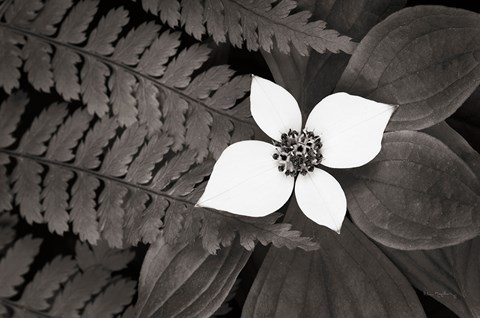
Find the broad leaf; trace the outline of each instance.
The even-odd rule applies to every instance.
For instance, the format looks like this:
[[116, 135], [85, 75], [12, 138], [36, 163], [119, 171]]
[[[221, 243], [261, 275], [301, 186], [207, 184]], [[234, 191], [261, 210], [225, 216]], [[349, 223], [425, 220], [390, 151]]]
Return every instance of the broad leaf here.
[[373, 161], [362, 167], [345, 172], [342, 184], [347, 193], [349, 211], [356, 224], [368, 235], [377, 241], [387, 246], [399, 249], [430, 249], [459, 243], [480, 234], [480, 224], [479, 211], [480, 199], [479, 195], [480, 185], [478, 177], [462, 159], [439, 140], [423, 133], [406, 131], [385, 133], [381, 152]]
[[403, 276], [375, 245], [370, 242], [356, 227], [346, 220], [340, 235], [328, 229], [318, 226], [302, 216], [298, 209], [291, 211], [295, 215], [290, 215], [291, 221], [308, 235], [313, 235], [317, 241], [321, 242], [321, 249], [307, 253], [300, 250], [270, 249], [247, 298], [242, 317], [395, 317], [424, 317], [423, 311], [414, 291]]
[[150, 246], [142, 266], [139, 284], [139, 300], [137, 304], [135, 317], [210, 317], [220, 306], [232, 287], [240, 271], [248, 259], [250, 252], [247, 251], [236, 242], [231, 245], [219, 251], [218, 255], [211, 255], [202, 248], [201, 241], [190, 244], [177, 244], [173, 245], [167, 244], [161, 235], [158, 240]]
[[480, 68], [478, 64], [480, 44], [480, 15], [470, 11], [437, 6], [419, 6], [398, 11], [373, 28], [363, 39], [352, 56], [335, 90], [344, 91], [381, 102], [400, 105], [399, 109], [393, 116], [387, 130], [415, 129], [422, 129], [433, 125], [443, 120], [455, 112], [477, 87], [480, 79]]
[[404, 274], [415, 287], [425, 294], [434, 298], [448, 307], [461, 317], [480, 317], [480, 257], [478, 252], [480, 249], [480, 237], [461, 244], [440, 249], [420, 251], [403, 251], [382, 247], [382, 249]]

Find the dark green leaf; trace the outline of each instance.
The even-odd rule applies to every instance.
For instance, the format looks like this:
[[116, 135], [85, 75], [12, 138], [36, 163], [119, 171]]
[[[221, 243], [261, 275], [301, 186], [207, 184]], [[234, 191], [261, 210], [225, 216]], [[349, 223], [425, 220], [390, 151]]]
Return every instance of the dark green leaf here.
[[298, 209], [290, 212], [294, 212], [292, 223], [306, 235], [313, 235], [317, 241], [321, 243], [321, 248], [311, 252], [301, 250], [273, 249], [269, 251], [249, 294], [243, 310], [243, 317], [396, 317], [425, 317], [414, 291], [403, 276], [387, 258], [355, 227], [348, 220], [344, 221], [341, 235], [315, 224], [302, 216]]
[[337, 86], [336, 90], [358, 95], [381, 102], [401, 105], [393, 116], [387, 129], [391, 130], [414, 129], [422, 129], [433, 125], [443, 120], [455, 112], [477, 87], [480, 80], [480, 69], [478, 65], [480, 44], [480, 15], [470, 11], [437, 6], [418, 6], [400, 11], [392, 15], [372, 29], [361, 42], [354, 53]]
[[385, 133], [381, 153], [367, 165], [350, 171], [342, 184], [347, 194], [349, 211], [356, 224], [368, 235], [377, 241], [387, 246], [399, 249], [432, 249], [459, 243], [478, 235], [480, 231], [479, 212], [480, 198], [478, 194], [480, 187], [479, 179], [469, 166], [456, 154], [440, 141], [424, 133], [408, 131]]
[[218, 309], [234, 284], [238, 274], [245, 264], [250, 254], [236, 242], [229, 247], [220, 250], [217, 255], [211, 255], [203, 249], [201, 239], [192, 244], [184, 244], [168, 245], [161, 235], [158, 240], [150, 246], [144, 261], [140, 276], [139, 287], [139, 300], [136, 306], [136, 317], [209, 317]]

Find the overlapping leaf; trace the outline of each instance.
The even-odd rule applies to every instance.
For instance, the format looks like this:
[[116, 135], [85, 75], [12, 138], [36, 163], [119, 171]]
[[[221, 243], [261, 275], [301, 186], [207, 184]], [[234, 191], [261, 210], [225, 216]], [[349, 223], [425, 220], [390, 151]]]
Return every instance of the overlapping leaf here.
[[[16, 241], [7, 251], [4, 257], [0, 261], [2, 284], [0, 288], [0, 314], [5, 314], [9, 317], [20, 318], [26, 318], [43, 316], [50, 317], [111, 317], [123, 311], [125, 306], [130, 303], [135, 292], [136, 282], [112, 274], [113, 270], [96, 264], [80, 269], [79, 264], [69, 256], [58, 256], [43, 266], [23, 288], [17, 290], [23, 283], [23, 275], [30, 271], [30, 266], [39, 251], [41, 240], [27, 236]], [[128, 264], [124, 263], [114, 270], [121, 270]]]
[[321, 248], [312, 252], [306, 252], [299, 250], [273, 249], [269, 251], [252, 287], [242, 312], [242, 317], [248, 318], [255, 317], [425, 317], [422, 309], [413, 289], [402, 275], [380, 250], [349, 221], [345, 219], [341, 235], [315, 224], [302, 215], [297, 208], [287, 211], [287, 219], [320, 242]]
[[223, 249], [216, 255], [211, 255], [200, 247], [202, 242], [198, 241], [192, 244], [167, 244], [164, 238], [160, 236], [157, 242], [151, 245], [144, 260], [139, 282], [139, 300], [136, 305], [136, 318], [158, 317], [210, 317], [221, 305], [235, 282], [236, 278], [248, 259], [250, 253], [241, 247], [237, 243]]
[[[3, 206], [11, 208], [13, 195], [22, 216], [30, 223], [47, 223], [50, 231], [62, 234], [68, 230], [70, 222], [74, 232], [83, 240], [94, 243], [103, 238], [113, 247], [135, 245], [141, 241], [148, 243], [154, 242], [161, 228], [165, 226], [166, 236], [169, 242], [180, 241], [185, 242], [194, 241], [199, 235], [203, 237], [203, 246], [213, 254], [221, 245], [229, 246], [238, 231], [241, 244], [250, 250], [254, 248], [254, 241], [258, 240], [265, 244], [272, 243], [277, 246], [300, 247], [311, 249], [317, 247], [310, 239], [302, 237], [287, 224], [274, 224], [279, 215], [256, 219], [238, 217], [219, 211], [195, 208], [198, 196], [203, 190], [204, 180], [212, 170], [211, 160], [196, 166], [196, 150], [188, 149], [176, 154], [172, 150], [173, 140], [170, 136], [162, 134], [148, 135], [145, 125], [134, 124], [126, 128], [120, 128], [113, 118], [93, 119], [83, 108], [69, 114], [67, 104], [54, 104], [44, 110], [31, 124], [26, 132], [22, 132], [18, 142], [12, 134], [19, 121], [21, 112], [10, 104], [16, 101], [20, 108], [26, 104], [26, 95], [20, 93], [9, 98], [0, 109], [8, 124], [1, 131], [0, 140], [6, 140], [0, 149], [1, 166], [0, 177], [6, 185], [3, 190], [7, 195], [2, 198]], [[13, 168], [9, 176], [4, 165], [12, 161]]]
[[[225, 148], [231, 138], [231, 132], [236, 127], [243, 127], [236, 132], [245, 140], [253, 134], [248, 112], [236, 108], [236, 101], [244, 98], [249, 86], [248, 76], [233, 77], [234, 72], [225, 66], [217, 66], [195, 76], [209, 56], [210, 50], [204, 45], [195, 44], [185, 48], [181, 45], [179, 32], [160, 31], [160, 26], [151, 22], [146, 22], [135, 27], [127, 29], [128, 11], [120, 7], [112, 9], [94, 25], [98, 4], [98, 0], [83, 0], [75, 3], [69, 0], [54, 0], [43, 3], [37, 0], [22, 6], [23, 0], [15, 0], [5, 9], [4, 22], [0, 23], [0, 43], [4, 48], [0, 54], [0, 86], [8, 93], [19, 86], [20, 70], [22, 64], [30, 83], [38, 90], [48, 92], [54, 88], [67, 101], [81, 99], [87, 106], [89, 113], [102, 117], [108, 113], [113, 114], [121, 126], [130, 126], [137, 122], [145, 126], [149, 134], [161, 131], [172, 136], [174, 149], [179, 150], [184, 143], [196, 151], [196, 159], [199, 163], [206, 157], [209, 149]], [[225, 94], [231, 97], [224, 99]]]
[[440, 122], [453, 114], [480, 84], [480, 67], [478, 62], [480, 46], [480, 16], [475, 12], [438, 6], [418, 6], [404, 9], [393, 14], [377, 25], [363, 38], [349, 62], [335, 90], [358, 95], [381, 102], [399, 105], [397, 112], [393, 115], [387, 130], [423, 129]]
[[[477, 174], [460, 157], [439, 140], [423, 133], [408, 131], [385, 133], [380, 154], [368, 164], [362, 167], [350, 170], [342, 182], [346, 190], [349, 210], [356, 224], [371, 237], [382, 244], [393, 248], [410, 250], [419, 249], [430, 249], [457, 244], [474, 237], [480, 233], [480, 216], [478, 208], [480, 204], [480, 183]], [[462, 148], [461, 144], [456, 146]]]
[[442, 122], [434, 126], [428, 128], [422, 131], [438, 139], [447, 146], [467, 164], [472, 170], [476, 175], [480, 177], [480, 154], [472, 148], [472, 146], [457, 132], [452, 128], [445, 122]]
[[261, 48], [269, 53], [274, 46], [284, 53], [289, 53], [291, 45], [300, 55], [309, 55], [309, 47], [320, 53], [327, 51], [337, 53], [341, 51], [351, 54], [355, 46], [348, 36], [341, 36], [336, 30], [326, 29], [326, 22], [319, 20], [310, 22], [311, 12], [303, 11], [292, 13], [297, 7], [297, 2], [290, 0], [263, 0], [259, 1], [249, 0], [207, 0], [203, 1], [191, 0], [168, 0], [164, 1], [150, 0], [140, 0], [144, 10], [159, 16], [162, 21], [172, 27], [184, 26], [186, 32], [199, 40], [206, 32], [218, 43], [228, 41], [236, 47], [241, 47], [245, 44], [247, 49], [256, 51]]

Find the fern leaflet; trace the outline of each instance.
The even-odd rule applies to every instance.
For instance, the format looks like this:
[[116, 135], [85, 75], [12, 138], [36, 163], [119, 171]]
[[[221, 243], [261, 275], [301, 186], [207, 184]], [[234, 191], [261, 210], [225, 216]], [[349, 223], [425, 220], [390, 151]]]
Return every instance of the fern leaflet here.
[[202, 36], [207, 33], [212, 36], [216, 43], [225, 42], [229, 40], [232, 45], [240, 48], [245, 43], [248, 50], [255, 51], [261, 49], [270, 52], [274, 43], [282, 53], [289, 54], [291, 45], [302, 55], [309, 55], [309, 47], [323, 54], [326, 50], [336, 53], [340, 51], [351, 54], [355, 47], [355, 43], [350, 41], [349, 37], [341, 35], [336, 31], [331, 29], [326, 29], [326, 22], [319, 20], [310, 22], [311, 13], [307, 11], [292, 13], [297, 7], [296, 1], [290, 0], [206, 0], [202, 1], [194, 0], [141, 0], [142, 7], [146, 11], [159, 16], [160, 20], [173, 28], [182, 25], [187, 33], [200, 40]]
[[0, 289], [0, 297], [5, 298], [10, 297], [16, 294], [15, 287], [23, 283], [23, 276], [28, 270], [30, 265], [33, 261], [34, 257], [38, 253], [41, 240], [32, 238], [31, 236], [27, 236], [18, 240], [13, 247], [9, 249], [5, 255], [5, 257], [0, 260], [0, 278], [2, 282]]

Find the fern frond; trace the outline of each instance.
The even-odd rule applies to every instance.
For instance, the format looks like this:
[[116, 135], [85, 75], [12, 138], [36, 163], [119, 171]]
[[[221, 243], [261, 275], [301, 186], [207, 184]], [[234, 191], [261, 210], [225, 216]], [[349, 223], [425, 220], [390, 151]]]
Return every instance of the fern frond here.
[[216, 43], [224, 42], [228, 39], [235, 47], [241, 47], [245, 43], [248, 50], [256, 51], [260, 49], [270, 52], [274, 43], [280, 51], [287, 54], [292, 46], [302, 55], [308, 55], [310, 47], [321, 54], [327, 50], [334, 53], [341, 51], [352, 54], [355, 45], [349, 37], [340, 35], [336, 30], [326, 29], [326, 23], [320, 20], [310, 21], [311, 13], [307, 11], [292, 13], [297, 7], [296, 1], [288, 0], [202, 0], [168, 0], [164, 1], [152, 0], [140, 0], [144, 10], [158, 16], [162, 22], [173, 28], [182, 25], [187, 33], [200, 40], [204, 34], [209, 33]]
[[[130, 303], [135, 292], [135, 283], [112, 273], [112, 272], [124, 269], [132, 257], [111, 269], [97, 262], [93, 262], [87, 267], [83, 267], [75, 259], [81, 259], [86, 255], [77, 248], [76, 257], [68, 256], [57, 256], [35, 273], [32, 280], [26, 282], [24, 288], [14, 289], [23, 284], [23, 275], [30, 271], [29, 267], [39, 250], [41, 240], [27, 236], [18, 240], [8, 249], [6, 254], [0, 261], [0, 274], [2, 281], [0, 288], [0, 312], [10, 317], [111, 317], [120, 312]], [[95, 255], [114, 255], [119, 256], [123, 252], [111, 251], [104, 245], [100, 249], [93, 248]]]
[[[218, 67], [203, 73], [199, 71], [207, 60], [210, 52], [207, 46], [195, 44], [185, 48], [181, 47], [179, 33], [167, 31], [160, 32], [160, 26], [152, 22], [146, 22], [133, 28], [129, 26], [128, 11], [120, 7], [111, 10], [94, 25], [98, 2], [94, 0], [70, 1], [54, 0], [45, 2], [35, 1], [35, 7], [22, 6], [23, 0], [14, 0], [8, 8], [0, 25], [0, 45], [4, 48], [0, 54], [0, 85], [8, 94], [19, 85], [19, 68], [22, 64], [29, 80], [35, 89], [47, 92], [54, 88], [67, 101], [80, 99], [87, 105], [88, 113], [100, 116], [113, 115], [121, 126], [130, 126], [137, 122], [146, 128], [150, 136], [161, 131], [173, 137], [173, 149], [179, 151], [185, 144], [198, 151], [196, 158], [198, 163], [205, 159], [209, 151], [208, 144], [209, 138], [216, 138], [211, 134], [212, 126], [217, 132], [223, 124], [229, 128], [222, 138], [215, 140], [215, 144], [222, 143], [225, 148], [230, 140], [230, 127], [240, 125], [254, 126], [250, 117], [237, 112], [236, 101], [243, 99], [248, 89], [243, 85], [229, 85], [232, 81], [249, 83], [248, 77], [234, 77], [233, 72], [226, 67]], [[222, 87], [236, 98], [230, 107], [218, 107], [208, 101]], [[198, 140], [194, 135], [202, 136]]]
[[[119, 128], [114, 120], [106, 118], [99, 120], [89, 115], [86, 110], [79, 109], [69, 116], [66, 104], [53, 104], [41, 113], [23, 135], [16, 131], [14, 135], [8, 129], [7, 136], [13, 138], [13, 144], [18, 143], [12, 136], [21, 135], [18, 147], [0, 148], [0, 154], [12, 160], [13, 169], [11, 177], [14, 183], [13, 189], [8, 190], [19, 206], [21, 214], [29, 222], [46, 222], [51, 232], [64, 233], [72, 222], [73, 231], [84, 240], [94, 244], [102, 237], [113, 247], [134, 245], [141, 241], [147, 243], [153, 242], [164, 226], [167, 240], [192, 240], [202, 235], [205, 248], [213, 253], [221, 246], [230, 244], [238, 231], [245, 247], [251, 249], [256, 239], [265, 244], [272, 242], [277, 246], [298, 247], [310, 249], [315, 245], [307, 238], [302, 238], [297, 231], [291, 231], [289, 225], [274, 223], [279, 215], [256, 219], [236, 217], [219, 211], [195, 208], [195, 204], [212, 169], [213, 159], [197, 165], [198, 150], [186, 149], [178, 153], [171, 151], [174, 140], [169, 136], [156, 134], [149, 136], [144, 125], [134, 124], [126, 128]], [[105, 267], [111, 269], [110, 257], [80, 248], [84, 261], [96, 259]], [[236, 98], [214, 100], [214, 95], [209, 97], [211, 103], [217, 107], [229, 107]], [[200, 96], [211, 88], [199, 83], [193, 86]], [[218, 77], [216, 86], [226, 79]], [[11, 116], [19, 116], [15, 110]], [[89, 265], [81, 265], [83, 269]]]

